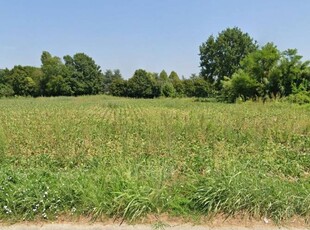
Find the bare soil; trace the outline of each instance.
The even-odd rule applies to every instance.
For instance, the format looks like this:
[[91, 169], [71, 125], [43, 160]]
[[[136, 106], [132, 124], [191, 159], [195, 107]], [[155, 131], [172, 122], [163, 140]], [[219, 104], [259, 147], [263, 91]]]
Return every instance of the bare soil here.
[[280, 230], [278, 229], [287, 230], [310, 230], [310, 224], [303, 219], [297, 218], [293, 218], [287, 221], [277, 224], [266, 218], [259, 220], [243, 216], [239, 216], [227, 218], [221, 215], [211, 218], [200, 218], [196, 220], [176, 217], [170, 217], [167, 215], [162, 215], [159, 217], [153, 216], [149, 216], [137, 222], [128, 224], [121, 220], [105, 219], [94, 222], [87, 218], [76, 218], [68, 217], [70, 218], [63, 217], [54, 222], [49, 221], [43, 222], [25, 222], [10, 224], [0, 222], [0, 230], [145, 230], [161, 230], [165, 229], [178, 230], [264, 230]]

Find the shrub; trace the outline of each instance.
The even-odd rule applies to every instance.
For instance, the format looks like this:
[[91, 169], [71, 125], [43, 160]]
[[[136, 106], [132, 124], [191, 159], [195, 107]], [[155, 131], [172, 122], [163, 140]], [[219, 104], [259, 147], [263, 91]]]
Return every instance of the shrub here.
[[14, 95], [14, 91], [12, 87], [9, 85], [4, 84], [0, 84], [0, 97], [7, 97], [12, 96]]
[[244, 100], [247, 100], [251, 98], [255, 98], [257, 94], [257, 89], [259, 85], [258, 84], [256, 80], [252, 78], [246, 73], [242, 70], [238, 70], [235, 74], [234, 73], [231, 79], [226, 78], [223, 82], [222, 80], [223, 88], [223, 97], [225, 101], [230, 102], [235, 102], [238, 97], [240, 97]]
[[288, 100], [289, 101], [293, 103], [304, 104], [310, 103], [310, 92], [306, 91], [301, 91], [296, 94], [292, 94], [287, 98]]

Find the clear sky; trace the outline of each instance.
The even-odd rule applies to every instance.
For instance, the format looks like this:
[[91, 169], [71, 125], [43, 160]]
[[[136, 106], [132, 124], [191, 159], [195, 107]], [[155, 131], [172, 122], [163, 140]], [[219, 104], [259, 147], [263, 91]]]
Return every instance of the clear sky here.
[[94, 58], [104, 71], [108, 69], [120, 69], [125, 78], [131, 77], [135, 69], [142, 68], [152, 72], [160, 72], [163, 68], [168, 72], [174, 70], [181, 76], [187, 77], [192, 73], [199, 73], [199, 46], [212, 34], [216, 35], [225, 28], [237, 26], [243, 31], [248, 33], [261, 45], [271, 41], [275, 43], [281, 51], [290, 48], [297, 48], [306, 61], [310, 59], [310, 0], [0, 0], [0, 68], [6, 67], [10, 68], [17, 64], [39, 66], [41, 53], [45, 50], [56, 56], [72, 55], [78, 52], [83, 52]]

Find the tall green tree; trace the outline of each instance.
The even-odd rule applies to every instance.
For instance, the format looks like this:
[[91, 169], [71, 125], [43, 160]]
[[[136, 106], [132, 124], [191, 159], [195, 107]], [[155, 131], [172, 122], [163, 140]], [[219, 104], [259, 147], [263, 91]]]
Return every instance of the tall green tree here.
[[183, 80], [184, 90], [184, 94], [189, 97], [208, 97], [211, 93], [211, 87], [209, 83], [203, 79], [203, 77], [192, 74], [190, 78], [188, 79]]
[[269, 78], [270, 74], [274, 68], [276, 68], [277, 65], [280, 58], [280, 53], [276, 46], [272, 43], [268, 43], [265, 45], [260, 49], [256, 51], [251, 53], [243, 60], [241, 64], [243, 69], [247, 72], [258, 81], [258, 82], [263, 83], [263, 81]]
[[154, 78], [157, 80], [158, 85], [160, 89], [160, 96], [169, 97], [175, 97], [176, 95], [176, 91], [172, 83], [171, 79], [169, 79], [167, 72], [164, 70], [162, 70], [157, 77]]
[[99, 65], [97, 65], [93, 59], [87, 55], [83, 53], [77, 53], [72, 57], [68, 55], [64, 57], [65, 62], [65, 66], [68, 68], [70, 77], [70, 86], [74, 94], [74, 95], [97, 94], [102, 91], [103, 91], [102, 87], [104, 78]]
[[157, 97], [160, 95], [160, 91], [155, 79], [152, 73], [148, 73], [147, 71], [140, 69], [136, 70], [133, 76], [133, 77], [128, 80], [128, 96], [132, 97], [141, 98], [152, 98]]
[[178, 74], [174, 71], [172, 71], [169, 76], [169, 80], [170, 80], [176, 92], [176, 95], [179, 96], [183, 96], [184, 94], [184, 86], [181, 79], [179, 78]]
[[259, 95], [264, 98], [272, 95], [270, 94], [277, 95], [281, 90], [281, 86], [280, 79], [278, 73], [278, 65], [280, 58], [280, 52], [277, 48], [273, 43], [268, 43], [256, 51], [251, 53], [243, 60], [241, 64], [243, 69], [249, 76], [257, 81], [258, 85]]
[[[104, 74], [103, 75], [103, 92], [106, 94], [111, 94], [110, 89], [112, 82], [118, 80], [122, 80], [123, 79], [121, 73], [119, 69], [113, 70], [108, 70], [110, 69], [106, 70]], [[117, 81], [119, 82], [121, 81]]]
[[161, 91], [160, 95], [166, 97], [175, 97], [176, 95], [176, 91], [173, 85], [170, 81], [167, 81], [163, 82], [160, 86], [161, 90], [159, 91]]
[[128, 81], [125, 80], [120, 78], [116, 78], [115, 80], [114, 78], [109, 87], [109, 93], [114, 96], [125, 97], [129, 96], [128, 93]]
[[223, 86], [222, 95], [224, 100], [228, 102], [235, 102], [238, 97], [241, 97], [244, 101], [249, 99], [253, 99], [259, 95], [258, 88], [259, 88], [259, 84], [256, 79], [251, 77], [248, 73], [241, 69], [240, 69], [235, 73], [233, 74], [232, 78], [225, 78], [222, 82]]
[[165, 82], [169, 81], [168, 75], [166, 71], [164, 70], [162, 70], [159, 75], [159, 79], [161, 82]]
[[8, 71], [8, 69], [0, 69], [0, 84], [5, 84], [5, 76]]
[[4, 78], [5, 84], [8, 86], [13, 90], [15, 95], [26, 96], [38, 96], [40, 93], [40, 82], [42, 77], [42, 73], [39, 68], [28, 66], [21, 66], [19, 65], [6, 72], [3, 78]]
[[7, 69], [0, 69], [0, 97], [7, 97], [12, 96], [14, 95], [14, 91], [12, 87], [7, 81], [7, 76], [9, 72], [9, 70]]
[[53, 56], [48, 52], [44, 50], [41, 56], [41, 60], [42, 64], [41, 67], [43, 74], [43, 78], [41, 82], [41, 89], [42, 95], [47, 96], [72, 95], [73, 94], [72, 90], [69, 84], [69, 75], [68, 68], [64, 65], [62, 61], [59, 57]]
[[233, 101], [239, 96], [246, 100], [250, 98], [260, 97], [264, 100], [268, 98], [274, 98], [280, 96], [288, 96], [293, 93], [294, 94], [305, 92], [310, 89], [310, 80], [309, 61], [303, 62], [302, 57], [298, 54], [296, 49], [289, 49], [281, 53], [273, 43], [267, 43], [266, 45], [246, 56], [241, 63], [241, 68], [234, 74], [232, 78], [227, 78], [223, 81], [223, 94], [227, 101]]
[[292, 93], [294, 93], [297, 91], [305, 91], [310, 89], [310, 80], [309, 67], [310, 61], [307, 61], [303, 62], [302, 60], [302, 56], [297, 54], [298, 53], [297, 49], [288, 49], [282, 53], [281, 61], [280, 62], [279, 69], [281, 81], [283, 87], [284, 95], [287, 96]]
[[201, 75], [209, 82], [215, 85], [217, 89], [221, 89], [221, 81], [226, 77], [231, 77], [236, 70], [240, 68], [240, 63], [243, 58], [248, 54], [256, 50], [257, 48], [256, 42], [246, 33], [242, 32], [240, 28], [235, 27], [233, 28], [228, 28], [219, 33], [218, 37], [210, 36], [205, 43], [200, 46], [200, 59]]

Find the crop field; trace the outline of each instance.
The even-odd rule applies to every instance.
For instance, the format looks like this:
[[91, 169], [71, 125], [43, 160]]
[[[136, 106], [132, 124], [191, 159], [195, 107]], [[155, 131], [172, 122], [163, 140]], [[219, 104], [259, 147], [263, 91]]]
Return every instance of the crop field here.
[[198, 102], [193, 99], [128, 99], [105, 96], [87, 96], [83, 97], [33, 98], [0, 99], [0, 221], [46, 220], [54, 220], [63, 216], [101, 218], [116, 218], [132, 221], [147, 215], [196, 216], [212, 216], [217, 214], [232, 215], [246, 214], [258, 218], [264, 217], [279, 221], [297, 216], [307, 220], [310, 216], [310, 107], [277, 102], [259, 103], [226, 104], [209, 102]]

